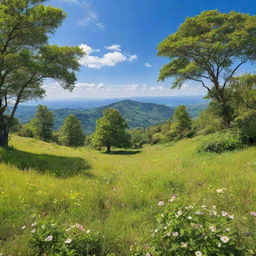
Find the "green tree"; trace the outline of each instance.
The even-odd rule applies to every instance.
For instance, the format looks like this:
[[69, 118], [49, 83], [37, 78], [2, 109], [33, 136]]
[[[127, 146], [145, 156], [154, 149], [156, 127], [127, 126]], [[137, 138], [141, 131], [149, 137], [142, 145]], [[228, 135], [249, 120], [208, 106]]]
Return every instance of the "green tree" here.
[[[61, 24], [66, 15], [61, 9], [44, 4], [47, 0], [4, 0], [0, 2], [0, 146], [8, 146], [8, 136], [13, 117], [20, 102], [43, 97], [45, 92], [42, 86], [44, 79], [51, 78], [57, 81], [63, 88], [72, 90], [76, 79], [75, 73], [79, 68], [79, 59], [83, 54], [82, 50], [78, 47], [72, 47], [52, 45], [48, 45], [48, 38]], [[13, 104], [11, 113], [8, 115], [7, 108], [10, 102]]]
[[85, 145], [84, 144], [84, 139], [85, 139], [81, 125], [80, 121], [77, 119], [75, 115], [71, 114], [65, 120], [63, 125], [60, 130], [59, 139], [60, 143], [64, 145], [72, 147]]
[[110, 152], [112, 146], [117, 147], [126, 147], [130, 146], [130, 137], [128, 133], [126, 131], [127, 126], [127, 122], [125, 120], [117, 110], [108, 108], [110, 109], [108, 109], [104, 110], [103, 117], [97, 120], [95, 133], [93, 135], [92, 141], [93, 145], [101, 147], [101, 146], [105, 146], [107, 148], [107, 152]]
[[179, 27], [178, 31], [172, 34], [159, 44], [158, 49], [158, 55], [168, 57], [172, 60], [160, 70], [159, 80], [164, 80], [169, 77], [175, 77], [173, 88], [182, 86], [186, 80], [192, 80], [201, 83], [202, 86], [207, 89], [208, 97], [217, 102], [222, 109], [221, 113], [224, 125], [228, 127], [233, 117], [228, 101], [230, 96], [226, 91], [228, 84], [237, 71], [243, 64], [255, 61], [256, 53], [256, 16], [252, 16], [232, 11], [229, 14], [221, 13], [217, 10], [203, 11], [199, 16], [186, 19], [184, 23]]
[[190, 117], [186, 110], [186, 107], [182, 105], [178, 107], [177, 107], [171, 120], [170, 125], [170, 130], [168, 134], [169, 139], [173, 140], [174, 139], [180, 139], [188, 135], [191, 130], [192, 124], [191, 118]]
[[33, 129], [35, 137], [40, 139], [44, 141], [49, 141], [52, 137], [53, 128], [54, 124], [54, 117], [53, 112], [50, 112], [46, 106], [40, 105], [39, 104], [36, 114], [36, 118], [31, 122], [33, 126]]

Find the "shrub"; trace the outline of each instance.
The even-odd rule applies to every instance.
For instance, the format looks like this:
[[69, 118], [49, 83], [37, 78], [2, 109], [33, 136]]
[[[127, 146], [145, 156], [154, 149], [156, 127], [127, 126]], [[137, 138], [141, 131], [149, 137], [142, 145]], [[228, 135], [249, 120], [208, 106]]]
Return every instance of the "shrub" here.
[[238, 128], [242, 138], [245, 143], [255, 143], [256, 141], [256, 112], [254, 111], [249, 111], [251, 112], [246, 112], [236, 118], [235, 122], [235, 126]]
[[26, 125], [22, 125], [22, 127], [18, 130], [17, 134], [22, 137], [28, 137], [33, 138], [34, 136], [34, 134], [32, 126], [29, 124], [24, 124]]
[[96, 256], [101, 255], [102, 248], [101, 244], [102, 236], [97, 232], [85, 229], [81, 224], [77, 224], [69, 226], [68, 228], [62, 225], [58, 224], [51, 220], [47, 220], [37, 224], [37, 222], [32, 223], [31, 231], [32, 235], [31, 244], [34, 251], [34, 255], [44, 255], [48, 256], [52, 255], [65, 256], [87, 256], [94, 255]]
[[156, 225], [149, 242], [150, 245], [145, 253], [145, 248], [141, 250], [141, 254], [136, 247], [132, 254], [134, 256], [146, 255], [169, 256], [226, 256], [245, 256], [252, 255], [250, 248], [244, 248], [240, 233], [235, 221], [236, 217], [229, 212], [223, 209], [219, 209], [214, 205], [207, 205], [205, 200], [203, 206], [201, 202], [193, 203], [188, 203], [184, 200], [177, 198], [177, 195], [173, 195], [168, 201], [159, 201], [158, 205], [160, 209], [158, 214], [156, 217]]
[[237, 134], [229, 132], [224, 132], [222, 133], [216, 133], [209, 135], [203, 139], [200, 146], [199, 147], [199, 152], [210, 152], [221, 153], [225, 151], [230, 151], [238, 149], [242, 147], [243, 145], [241, 137]]

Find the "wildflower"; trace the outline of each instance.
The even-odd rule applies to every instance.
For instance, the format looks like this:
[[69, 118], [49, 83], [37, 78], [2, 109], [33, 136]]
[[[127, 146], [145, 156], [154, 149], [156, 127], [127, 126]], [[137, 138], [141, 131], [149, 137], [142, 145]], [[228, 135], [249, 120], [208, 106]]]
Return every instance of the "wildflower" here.
[[212, 215], [216, 216], [217, 215], [217, 211], [212, 211], [211, 214]]
[[210, 228], [211, 232], [216, 232], [216, 228], [217, 227], [213, 226], [208, 227]]
[[31, 232], [31, 233], [35, 233], [36, 231], [36, 229], [32, 229]]
[[223, 191], [223, 189], [217, 189], [216, 192], [218, 193], [222, 193]]
[[207, 207], [204, 205], [202, 205], [201, 208], [205, 209]]
[[202, 256], [202, 255], [201, 251], [196, 251], [195, 254], [197, 256]]
[[190, 216], [188, 216], [187, 219], [192, 220], [192, 217]]
[[0, 256], [3, 256], [3, 253], [0, 253]]
[[198, 211], [196, 211], [195, 214], [198, 215], [203, 215], [205, 213]]
[[37, 224], [37, 222], [35, 222], [30, 225], [33, 227], [35, 227]]
[[178, 211], [175, 216], [178, 218], [178, 217], [182, 215], [182, 211]]
[[170, 237], [171, 235], [171, 233], [167, 233], [166, 236]]
[[174, 193], [168, 201], [169, 202], [174, 202], [177, 197], [176, 193], [175, 195]]
[[182, 248], [186, 248], [188, 244], [184, 242], [181, 242], [181, 246]]
[[50, 235], [44, 239], [46, 240], [44, 241], [52, 241], [53, 237], [54, 236]]
[[223, 217], [225, 217], [229, 215], [228, 212], [222, 211], [221, 213]]
[[150, 253], [146, 253], [146, 255], [144, 256], [151, 256], [151, 254]]
[[225, 236], [221, 236], [220, 239], [223, 243], [227, 243], [229, 241], [229, 237]]
[[251, 212], [250, 215], [256, 217], [256, 212]]
[[233, 219], [234, 219], [234, 215], [228, 215], [228, 218]]
[[87, 230], [86, 233], [89, 234], [92, 232], [89, 230]]
[[230, 228], [226, 228], [226, 230], [228, 233], [231, 229]]
[[220, 242], [216, 245], [220, 248], [222, 246]]
[[27, 227], [25, 225], [20, 228], [23, 230]]
[[179, 236], [179, 233], [178, 232], [174, 232], [173, 231], [172, 236], [175, 237]]
[[72, 239], [68, 238], [65, 242], [65, 244], [70, 244], [72, 241]]
[[158, 231], [158, 229], [155, 229], [154, 232], [157, 233]]
[[164, 201], [159, 201], [157, 205], [161, 207], [162, 206], [164, 206]]
[[215, 209], [216, 209], [216, 205], [213, 205], [212, 208]]

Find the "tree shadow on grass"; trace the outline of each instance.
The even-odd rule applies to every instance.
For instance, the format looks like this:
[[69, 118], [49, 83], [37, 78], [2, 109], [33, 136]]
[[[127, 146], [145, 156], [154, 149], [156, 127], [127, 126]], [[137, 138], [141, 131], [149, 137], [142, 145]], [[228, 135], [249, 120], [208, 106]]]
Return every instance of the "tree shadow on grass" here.
[[27, 170], [32, 169], [37, 171], [40, 173], [47, 173], [55, 176], [61, 178], [65, 178], [73, 176], [80, 174], [87, 176], [91, 178], [95, 176], [88, 172], [90, 166], [88, 162], [82, 158], [74, 157], [59, 156], [46, 154], [36, 154], [22, 151], [15, 149], [9, 148], [11, 149], [0, 149], [0, 161], [5, 163], [16, 167], [22, 170]]
[[104, 154], [115, 155], [134, 155], [139, 153], [142, 152], [137, 150], [137, 151], [122, 150], [120, 150], [116, 151], [104, 152]]

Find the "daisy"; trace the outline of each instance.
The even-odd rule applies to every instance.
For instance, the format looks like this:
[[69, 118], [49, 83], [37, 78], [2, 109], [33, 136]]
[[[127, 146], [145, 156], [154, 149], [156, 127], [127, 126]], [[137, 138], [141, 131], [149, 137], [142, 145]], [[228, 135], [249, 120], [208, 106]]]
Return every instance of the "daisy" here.
[[221, 236], [220, 239], [223, 243], [227, 243], [229, 241], [229, 237], [225, 236]]
[[52, 241], [53, 237], [54, 236], [50, 235], [44, 239], [46, 240], [44, 241]]
[[72, 239], [68, 238], [65, 242], [66, 244], [70, 244], [72, 241]]

